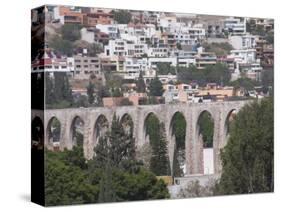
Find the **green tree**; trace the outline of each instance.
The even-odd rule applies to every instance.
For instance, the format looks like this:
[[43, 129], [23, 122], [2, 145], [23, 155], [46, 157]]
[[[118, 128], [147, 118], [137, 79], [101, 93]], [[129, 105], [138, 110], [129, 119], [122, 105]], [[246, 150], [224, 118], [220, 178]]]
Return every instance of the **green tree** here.
[[46, 79], [46, 86], [45, 90], [46, 100], [46, 104], [48, 108], [62, 108], [69, 107], [73, 104], [73, 100], [72, 91], [67, 74], [68, 73], [60, 72], [53, 72], [53, 77], [49, 76]]
[[61, 31], [62, 39], [65, 40], [72, 42], [76, 41], [77, 40], [81, 39], [81, 35], [80, 31], [82, 27], [81, 25], [77, 24], [65, 24], [61, 27]]
[[274, 188], [274, 181], [273, 177], [274, 169], [273, 126], [273, 98], [265, 99], [259, 102], [257, 101], [243, 107], [238, 113], [233, 122], [228, 143], [221, 153], [222, 165], [223, 166], [222, 173], [218, 188], [220, 194], [233, 194], [267, 192], [272, 192]]
[[[66, 204], [73, 204], [92, 203], [97, 202], [98, 198], [98, 186], [90, 183], [89, 178], [86, 172], [74, 163], [68, 161], [66, 156], [70, 152], [56, 152], [46, 151], [45, 156], [46, 160], [45, 173], [45, 187], [46, 205], [50, 206]], [[76, 155], [76, 150], [73, 150], [72, 154]], [[80, 156], [80, 152], [75, 157]]]
[[234, 86], [235, 89], [240, 88], [242, 88], [246, 90], [246, 91], [253, 90], [255, 86], [257, 86], [260, 84], [256, 81], [254, 81], [248, 78], [243, 77], [229, 83], [230, 86]]
[[272, 32], [270, 32], [266, 34], [265, 39], [269, 44], [274, 44], [274, 33]]
[[157, 73], [160, 74], [165, 75], [170, 73], [171, 74], [176, 74], [175, 67], [171, 66], [171, 64], [167, 62], [161, 62], [157, 63]]
[[146, 87], [143, 77], [143, 75], [142, 70], [139, 75], [139, 76], [138, 80], [136, 84], [138, 94], [139, 93], [145, 93], [146, 91]]
[[158, 77], [157, 76], [153, 79], [152, 79], [149, 85], [149, 92], [150, 96], [162, 96], [164, 91], [162, 84]]
[[204, 43], [203, 46], [205, 49], [205, 51], [209, 52], [213, 52], [218, 56], [224, 56], [230, 53], [231, 50], [233, 50], [233, 46], [230, 44], [226, 42], [222, 43], [218, 43], [212, 42], [214, 43]]
[[132, 16], [130, 12], [125, 10], [120, 10], [116, 11], [113, 11], [113, 19], [119, 23], [120, 24], [128, 24], [131, 20]]
[[186, 122], [184, 116], [180, 113], [176, 113], [173, 118], [172, 121], [172, 132], [175, 137], [174, 155], [173, 164], [173, 173], [172, 171], [173, 176], [178, 177], [184, 176], [183, 175], [183, 169], [182, 171], [181, 166], [184, 162], [185, 164], [185, 147], [186, 127]]
[[116, 195], [115, 191], [113, 187], [112, 170], [112, 168], [109, 161], [107, 161], [105, 168], [105, 170], [102, 176], [99, 186], [100, 186], [99, 191], [99, 202], [115, 202], [116, 200]]
[[226, 65], [221, 63], [217, 63], [216, 65], [210, 65], [205, 67], [205, 69], [198, 69], [194, 66], [191, 66], [187, 68], [185, 67], [179, 67], [178, 70], [178, 75], [179, 81], [186, 83], [189, 83], [195, 81], [201, 86], [205, 86], [207, 82], [208, 83], [216, 83], [219, 85], [224, 85], [228, 84], [231, 78], [231, 73], [228, 69]]
[[213, 140], [214, 126], [214, 122], [212, 118], [210, 113], [208, 112], [203, 112], [200, 116], [198, 122], [199, 129], [199, 133], [202, 135], [203, 143], [204, 147], [213, 147]]
[[90, 81], [87, 87], [88, 102], [91, 104], [93, 104], [95, 99], [94, 98], [95, 87], [93, 83]]
[[71, 56], [73, 53], [73, 45], [72, 41], [66, 40], [61, 37], [57, 35], [53, 37], [52, 38], [49, 43], [49, 46], [54, 49], [55, 52], [59, 52], [61, 54], [68, 55], [66, 56]]
[[155, 115], [150, 115], [147, 120], [146, 123], [146, 132], [149, 137], [150, 144], [152, 151], [149, 166], [150, 169], [154, 174], [159, 176], [164, 175], [170, 175], [170, 165], [168, 155], [167, 145], [167, 141], [165, 133], [165, 129], [164, 124], [159, 122], [159, 121]]
[[132, 133], [126, 134], [119, 119], [114, 115], [111, 129], [104, 138], [100, 138], [99, 142], [95, 148], [95, 156], [92, 165], [89, 165], [94, 171], [101, 170], [100, 187], [99, 202], [113, 201], [136, 200], [169, 198], [169, 195], [166, 186], [162, 180], [158, 181], [154, 175], [143, 168], [141, 163], [136, 160], [135, 143]]

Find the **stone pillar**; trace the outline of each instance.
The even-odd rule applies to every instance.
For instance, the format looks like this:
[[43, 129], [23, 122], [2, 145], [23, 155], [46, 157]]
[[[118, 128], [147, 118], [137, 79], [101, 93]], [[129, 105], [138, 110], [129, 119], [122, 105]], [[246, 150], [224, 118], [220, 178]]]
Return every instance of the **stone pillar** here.
[[222, 115], [222, 110], [217, 109], [214, 115], [214, 134], [213, 139], [214, 163], [214, 174], [218, 174], [220, 172], [221, 166], [220, 156], [221, 140], [223, 135], [222, 134], [222, 128], [224, 127]]
[[69, 134], [68, 136], [69, 132], [67, 121], [65, 117], [57, 117], [60, 122], [60, 128], [61, 126], [60, 133], [60, 147], [59, 147], [62, 152], [66, 147], [67, 149], [67, 145]]
[[90, 115], [89, 117], [88, 114], [85, 116], [84, 123], [84, 136], [83, 145], [84, 155], [87, 160], [88, 160], [92, 159], [93, 155], [92, 142], [93, 137], [92, 136], [93, 129], [93, 125], [90, 119]]
[[186, 152], [186, 167], [187, 171], [186, 174], [188, 175], [197, 173], [196, 154], [196, 150], [195, 146], [196, 142], [196, 134], [195, 132], [196, 128], [196, 124], [197, 120], [195, 116], [194, 117], [194, 112], [193, 108], [190, 108], [190, 110], [188, 110], [185, 117], [186, 117], [186, 121], [187, 125], [186, 130], [186, 146], [185, 144]]

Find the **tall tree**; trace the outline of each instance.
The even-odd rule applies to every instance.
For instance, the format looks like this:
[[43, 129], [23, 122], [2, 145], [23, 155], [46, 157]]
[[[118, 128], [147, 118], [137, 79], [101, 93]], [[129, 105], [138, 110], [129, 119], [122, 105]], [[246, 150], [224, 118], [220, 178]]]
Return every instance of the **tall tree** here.
[[155, 78], [151, 80], [149, 87], [149, 92], [150, 96], [162, 96], [164, 91], [162, 84], [158, 77], [156, 76]]
[[226, 146], [222, 152], [221, 156], [223, 168], [222, 171], [222, 175], [219, 184], [218, 189], [221, 194], [236, 194], [247, 193], [268, 192], [273, 191], [274, 185], [273, 173], [274, 167], [273, 128], [273, 101], [271, 98], [257, 102], [257, 101], [246, 106], [241, 110], [239, 112], [235, 118], [230, 133], [230, 137]]
[[81, 38], [81, 34], [80, 31], [82, 27], [81, 25], [77, 24], [65, 24], [61, 27], [61, 31], [62, 37], [65, 41], [66, 40], [73, 42], [80, 39]]
[[94, 84], [90, 81], [87, 87], [88, 102], [91, 104], [95, 103], [94, 102], [94, 96], [95, 88]]
[[164, 175], [170, 175], [170, 165], [168, 156], [167, 141], [165, 133], [165, 128], [163, 123], [159, 123], [159, 121], [156, 117], [152, 115], [148, 120], [147, 128], [147, 132], [149, 136], [151, 148], [152, 148], [152, 154], [150, 160], [150, 170], [155, 174], [159, 176]]
[[146, 87], [143, 77], [143, 75], [142, 70], [139, 75], [139, 76], [138, 80], [136, 84], [137, 88], [137, 92], [140, 93], [145, 93], [146, 91]]
[[112, 122], [111, 129], [106, 136], [100, 139], [97, 145], [94, 150], [96, 154], [95, 159], [100, 163], [100, 167], [104, 167], [107, 163], [107, 160], [113, 166], [121, 169], [134, 170], [136, 164], [134, 164], [136, 151], [135, 148], [135, 140], [132, 134], [127, 134], [124, 130], [121, 122], [118, 117], [114, 114]]
[[113, 11], [113, 19], [119, 23], [120, 24], [128, 24], [131, 20], [132, 16], [131, 13], [125, 10], [120, 10], [116, 11]]

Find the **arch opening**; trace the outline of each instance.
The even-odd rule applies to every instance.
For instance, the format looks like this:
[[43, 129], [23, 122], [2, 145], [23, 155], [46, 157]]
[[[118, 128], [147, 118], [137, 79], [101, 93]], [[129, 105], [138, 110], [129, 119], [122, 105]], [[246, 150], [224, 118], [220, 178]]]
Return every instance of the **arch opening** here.
[[94, 127], [94, 133], [93, 137], [95, 142], [98, 142], [100, 138], [104, 137], [106, 134], [109, 128], [109, 123], [107, 119], [104, 115], [100, 115], [97, 119]]
[[167, 139], [165, 127], [164, 123], [162, 123], [154, 113], [149, 113], [146, 117], [144, 123], [144, 131], [145, 135], [144, 136], [146, 141], [144, 145], [145, 146], [147, 151], [142, 155], [146, 155], [146, 160], [148, 161], [144, 161], [144, 164], [148, 164], [147, 165], [150, 171], [152, 171], [155, 175], [160, 176], [169, 176], [171, 175], [171, 171], [169, 157], [168, 152]]
[[82, 117], [76, 116], [73, 120], [72, 122], [70, 131], [71, 133], [70, 139], [71, 139], [73, 147], [74, 146], [83, 147], [84, 139], [84, 121], [80, 118]]
[[170, 125], [170, 131], [171, 139], [174, 145], [173, 161], [172, 170], [172, 175], [175, 177], [183, 177], [186, 173], [187, 166], [186, 163], [186, 148], [185, 144], [186, 136], [186, 121], [184, 115], [180, 112], [176, 112], [173, 116]]
[[133, 135], [134, 125], [132, 118], [129, 114], [128, 115], [127, 113], [123, 115], [121, 119], [121, 123], [125, 133], [128, 135], [132, 136]]
[[232, 109], [231, 112], [230, 110], [226, 118], [224, 128], [224, 135], [225, 143], [226, 143], [229, 137], [230, 131], [232, 127], [233, 121], [234, 120], [236, 115], [237, 115], [237, 111], [236, 109]]
[[201, 112], [198, 118], [197, 125], [197, 133], [198, 141], [197, 145], [199, 145], [199, 161], [201, 168], [200, 172], [204, 174], [214, 174], [214, 151], [213, 146], [214, 140], [213, 142], [214, 136], [214, 120], [210, 112], [205, 110]]
[[48, 142], [53, 145], [54, 150], [59, 150], [61, 135], [61, 124], [59, 120], [55, 117], [52, 117], [50, 121], [49, 122], [47, 132], [48, 130]]
[[44, 149], [44, 126], [42, 120], [38, 117], [36, 116], [32, 121], [31, 132], [32, 136], [32, 149]]

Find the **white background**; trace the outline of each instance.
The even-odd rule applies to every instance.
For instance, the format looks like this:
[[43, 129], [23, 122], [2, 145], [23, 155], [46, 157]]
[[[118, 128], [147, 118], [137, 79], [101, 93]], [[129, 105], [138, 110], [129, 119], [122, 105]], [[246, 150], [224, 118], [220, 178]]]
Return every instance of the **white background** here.
[[64, 4], [82, 6], [104, 7], [145, 10], [152, 10], [222, 15], [230, 15], [275, 18], [275, 117], [275, 186], [275, 194], [267, 194], [203, 198], [180, 200], [154, 201], [131, 203], [126, 203], [91, 205], [80, 206], [54, 207], [50, 210], [59, 211], [67, 210], [72, 211], [131, 211], [197, 211], [241, 211], [277, 211], [281, 201], [280, 176], [280, 120], [280, 65], [280, 26], [281, 18], [279, 0], [271, 0], [254, 1], [246, 0], [137, 0], [85, 0], [81, 1], [69, 0], [56, 0], [51, 1], [45, 0], [8, 0], [1, 1], [0, 50], [0, 105], [1, 109], [0, 126], [0, 211], [32, 211], [43, 210], [43, 208], [30, 202], [30, 86], [30, 9], [45, 4]]

